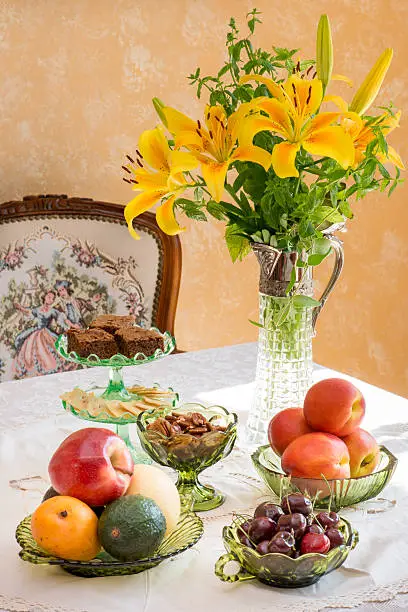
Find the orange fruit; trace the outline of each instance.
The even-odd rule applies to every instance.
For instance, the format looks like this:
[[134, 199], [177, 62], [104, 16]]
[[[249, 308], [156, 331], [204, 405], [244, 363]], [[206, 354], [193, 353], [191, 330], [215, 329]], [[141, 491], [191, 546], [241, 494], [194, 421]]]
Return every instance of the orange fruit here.
[[100, 551], [101, 547], [98, 536], [98, 518], [92, 509], [83, 502], [75, 498], [67, 496], [56, 496], [45, 501], [36, 509], [31, 518], [31, 528], [33, 537], [36, 542], [45, 552], [63, 559], [85, 561], [93, 559]]

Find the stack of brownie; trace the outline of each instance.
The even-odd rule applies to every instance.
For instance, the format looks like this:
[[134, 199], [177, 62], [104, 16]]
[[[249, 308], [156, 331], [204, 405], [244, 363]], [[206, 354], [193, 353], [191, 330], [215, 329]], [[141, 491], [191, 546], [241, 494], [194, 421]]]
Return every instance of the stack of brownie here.
[[80, 330], [67, 330], [68, 346], [68, 352], [75, 352], [81, 357], [87, 357], [91, 354], [95, 354], [101, 359], [107, 359], [119, 353], [129, 358], [133, 358], [138, 353], [142, 353], [147, 356], [152, 356], [157, 349], [165, 350], [162, 336], [154, 331], [147, 330], [135, 325], [135, 317], [131, 315], [123, 315], [123, 316], [107, 314], [98, 316], [90, 325], [88, 329]]

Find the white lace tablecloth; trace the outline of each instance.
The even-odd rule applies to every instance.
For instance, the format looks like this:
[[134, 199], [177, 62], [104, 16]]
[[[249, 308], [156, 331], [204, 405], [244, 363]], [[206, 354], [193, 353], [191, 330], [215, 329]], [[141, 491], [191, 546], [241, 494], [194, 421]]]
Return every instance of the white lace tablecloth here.
[[[387, 501], [376, 501], [342, 512], [360, 532], [360, 542], [341, 569], [327, 576], [314, 586], [295, 590], [273, 589], [255, 581], [231, 584], [221, 583], [214, 574], [214, 563], [224, 551], [221, 535], [223, 525], [230, 522], [232, 511], [249, 511], [268, 495], [251, 465], [248, 451], [240, 440], [230, 457], [204, 473], [203, 481], [209, 480], [227, 494], [227, 502], [217, 510], [201, 514], [205, 525], [205, 535], [195, 547], [147, 572], [132, 576], [86, 579], [71, 576], [58, 568], [35, 566], [20, 560], [14, 534], [17, 523], [37, 506], [47, 486], [47, 462], [59, 443], [71, 432], [88, 424], [62, 410], [59, 395], [77, 385], [85, 388], [93, 383], [104, 384], [107, 376], [106, 369], [95, 369], [0, 384], [0, 609], [11, 611], [156, 612], [163, 610], [171, 612], [260, 612], [268, 610], [306, 612], [358, 608], [359, 612], [408, 610], [408, 528], [408, 400], [354, 380], [364, 393], [368, 405], [365, 426], [400, 459], [393, 481], [382, 494]], [[196, 400], [224, 405], [237, 412], [243, 425], [251, 400], [255, 367], [256, 345], [248, 344], [173, 356], [152, 364], [127, 369], [125, 376], [126, 383], [159, 384], [172, 387], [179, 392], [183, 401]], [[316, 368], [315, 380], [337, 374], [324, 368]]]

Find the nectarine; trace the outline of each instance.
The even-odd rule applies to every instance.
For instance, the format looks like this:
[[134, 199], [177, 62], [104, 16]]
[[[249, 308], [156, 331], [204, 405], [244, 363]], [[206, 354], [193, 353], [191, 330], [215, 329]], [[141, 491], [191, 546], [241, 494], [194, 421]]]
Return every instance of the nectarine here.
[[351, 477], [356, 477], [368, 475], [374, 471], [378, 464], [380, 456], [380, 452], [379, 447], [374, 437], [368, 432], [360, 428], [358, 428], [343, 439], [348, 449], [350, 457], [350, 465]]
[[311, 428], [317, 431], [327, 432], [340, 437], [343, 437], [348, 435], [358, 428], [364, 416], [365, 410], [365, 401], [360, 391], [351, 383], [343, 379], [335, 378], [323, 380], [315, 384], [308, 390], [304, 402], [304, 417]]
[[313, 432], [300, 437], [291, 442], [282, 455], [281, 464], [284, 472], [295, 477], [336, 479], [345, 478], [349, 478], [350, 474], [349, 453], [346, 444], [339, 438], [330, 434], [318, 432]]
[[302, 408], [288, 408], [281, 411], [273, 417], [268, 426], [268, 440], [273, 450], [280, 456], [282, 455], [288, 445], [295, 439], [300, 436], [313, 431], [311, 427], [307, 423], [304, 417]]

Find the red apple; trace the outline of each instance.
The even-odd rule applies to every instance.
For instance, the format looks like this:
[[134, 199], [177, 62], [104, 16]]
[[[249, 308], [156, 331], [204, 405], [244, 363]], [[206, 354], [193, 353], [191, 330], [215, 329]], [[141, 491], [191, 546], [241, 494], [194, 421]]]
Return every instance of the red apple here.
[[91, 506], [102, 506], [123, 495], [128, 487], [133, 473], [134, 465], [131, 455], [124, 441], [110, 430], [102, 428], [84, 428], [68, 436], [57, 449], [52, 457], [48, 468], [52, 486], [58, 493], [77, 498]]
[[365, 414], [365, 401], [360, 391], [351, 383], [343, 379], [335, 378], [320, 381], [311, 387], [307, 393], [304, 402], [304, 416], [309, 426], [315, 430], [329, 433], [341, 437], [351, 434], [354, 430], [358, 428]]
[[307, 423], [304, 417], [302, 408], [288, 408], [281, 411], [273, 417], [268, 426], [268, 436], [269, 442], [273, 450], [280, 456], [282, 455], [288, 445], [295, 439], [300, 436], [313, 431], [311, 427]]
[[294, 477], [311, 478], [341, 479], [350, 477], [349, 453], [346, 444], [339, 438], [333, 435], [319, 432], [313, 432], [300, 437], [291, 442], [284, 452], [281, 461], [282, 468], [286, 474], [290, 474]]
[[364, 476], [372, 473], [378, 465], [380, 457], [380, 449], [374, 437], [366, 431], [360, 428], [359, 428], [343, 439], [348, 449], [350, 457], [350, 465], [351, 477], [355, 477]]

